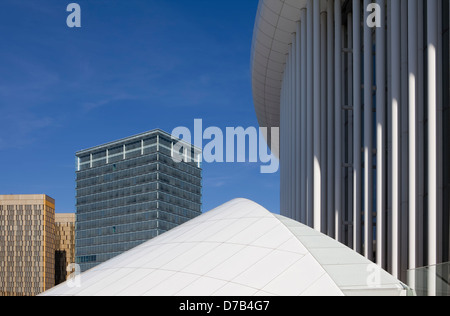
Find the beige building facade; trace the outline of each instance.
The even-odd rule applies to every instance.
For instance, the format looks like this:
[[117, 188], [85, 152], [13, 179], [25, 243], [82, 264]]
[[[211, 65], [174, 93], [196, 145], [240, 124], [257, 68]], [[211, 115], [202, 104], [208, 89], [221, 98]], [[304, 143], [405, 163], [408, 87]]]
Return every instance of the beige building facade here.
[[55, 200], [46, 195], [0, 195], [0, 296], [34, 296], [41, 293], [66, 280], [71, 271], [67, 269], [68, 265], [75, 262], [75, 214], [55, 214]]
[[53, 287], [55, 283], [54, 273], [55, 269], [55, 200], [45, 195], [0, 195], [0, 296], [34, 296]]
[[75, 263], [75, 214], [56, 214], [55, 219], [55, 243], [56, 247], [55, 254], [55, 286], [63, 282], [67, 279], [71, 272], [68, 268], [70, 264]]

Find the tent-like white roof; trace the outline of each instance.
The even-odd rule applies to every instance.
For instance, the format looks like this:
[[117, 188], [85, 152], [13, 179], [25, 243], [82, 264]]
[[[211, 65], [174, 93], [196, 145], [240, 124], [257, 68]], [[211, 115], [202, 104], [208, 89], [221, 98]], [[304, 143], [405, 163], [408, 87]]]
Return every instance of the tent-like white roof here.
[[230, 202], [135, 248], [81, 275], [79, 287], [73, 287], [75, 282], [67, 282], [47, 291], [42, 295], [56, 296], [60, 295], [79, 296], [127, 296], [264, 296], [279, 295], [283, 296], [346, 295], [407, 295], [407, 289], [402, 283], [352, 250], [334, 240], [299, 223], [281, 216], [272, 214], [256, 203], [243, 199], [238, 199]]

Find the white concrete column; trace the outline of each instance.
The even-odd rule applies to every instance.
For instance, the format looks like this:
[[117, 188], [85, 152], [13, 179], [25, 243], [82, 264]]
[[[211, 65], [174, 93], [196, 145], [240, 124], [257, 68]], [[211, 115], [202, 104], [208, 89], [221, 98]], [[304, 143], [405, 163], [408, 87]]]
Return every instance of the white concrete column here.
[[400, 161], [401, 168], [400, 172], [401, 178], [400, 184], [401, 200], [400, 216], [399, 259], [400, 266], [399, 269], [399, 280], [407, 280], [408, 254], [408, 233], [409, 193], [409, 158], [409, 148], [408, 143], [409, 139], [408, 98], [408, 0], [401, 0], [401, 86], [401, 104], [400, 108], [401, 120], [401, 133], [400, 142], [401, 146]]
[[284, 171], [284, 196], [285, 194], [284, 201], [284, 211], [287, 217], [288, 216], [289, 206], [288, 208], [289, 202], [289, 184], [288, 180], [289, 172], [289, 168], [288, 161], [289, 163], [288, 141], [289, 137], [288, 112], [288, 70], [286, 62], [285, 74], [286, 74], [285, 78], [284, 105], [284, 127], [285, 125], [284, 134], [284, 157], [285, 155], [284, 162], [285, 166]]
[[376, 0], [381, 9], [381, 27], [376, 29], [376, 84], [377, 88], [376, 96], [377, 106], [376, 104], [377, 120], [377, 225], [377, 232], [376, 236], [377, 250], [377, 263], [380, 267], [385, 268], [385, 255], [386, 249], [385, 245], [386, 223], [385, 215], [386, 209], [386, 158], [386, 121], [385, 117], [386, 111], [386, 59], [385, 55], [386, 49], [386, 24], [385, 20], [386, 16], [386, 5], [385, 0]]
[[392, 265], [392, 215], [392, 192], [391, 188], [392, 184], [392, 114], [391, 106], [392, 94], [392, 44], [391, 5], [389, 1], [386, 1], [387, 5], [387, 9], [386, 13], [387, 17], [387, 39], [386, 43], [387, 49], [387, 58], [386, 62], [387, 66], [387, 109], [386, 113], [387, 123], [387, 164], [386, 169], [387, 167], [387, 200], [386, 198], [387, 205], [386, 230], [387, 228], [386, 259], [386, 268], [388, 272], [392, 271], [391, 265]]
[[342, 73], [342, 43], [343, 39], [342, 34], [342, 25], [341, 0], [334, 0], [335, 40], [334, 55], [335, 73], [334, 71], [335, 96], [334, 100], [335, 116], [335, 124], [334, 128], [335, 138], [335, 168], [334, 166], [335, 176], [334, 195], [335, 201], [334, 205], [335, 221], [335, 236], [338, 241], [343, 241], [342, 220], [342, 203], [343, 187], [342, 183], [343, 177], [343, 170], [342, 161], [343, 153], [342, 130], [343, 126], [342, 121], [342, 85], [343, 81], [341, 79]]
[[321, 232], [321, 218], [322, 214], [321, 201], [321, 154], [321, 101], [320, 88], [321, 80], [320, 71], [321, 73], [320, 57], [320, 1], [313, 1], [313, 56], [314, 54], [313, 62], [314, 98], [313, 102], [314, 110], [314, 147], [313, 151], [314, 155], [314, 176], [313, 180], [314, 194], [314, 229]]
[[286, 204], [288, 217], [291, 217], [292, 205], [291, 206], [292, 198], [292, 166], [291, 168], [292, 155], [291, 148], [292, 150], [291, 141], [292, 134], [291, 107], [292, 103], [291, 96], [291, 65], [290, 61], [291, 53], [291, 45], [288, 52], [286, 66], [287, 78], [287, 82], [286, 89], [287, 87], [286, 104], [286, 120], [287, 126], [286, 135], [287, 139], [286, 150], [287, 166], [286, 171], [287, 189], [287, 199]]
[[313, 172], [314, 168], [313, 161], [314, 148], [313, 143], [314, 137], [313, 133], [314, 129], [313, 122], [314, 117], [313, 110], [314, 94], [313, 78], [314, 80], [313, 71], [314, 50], [313, 47], [313, 4], [314, 0], [308, 0], [307, 5], [307, 127], [308, 131], [307, 133], [308, 137], [307, 146], [307, 161], [308, 183], [307, 190], [308, 194], [307, 199], [308, 206], [307, 211], [308, 216], [307, 221], [309, 227], [314, 227], [313, 214], [314, 216], [313, 187], [314, 182], [313, 177], [314, 173]]
[[285, 175], [285, 187], [286, 193], [285, 210], [288, 217], [290, 214], [290, 156], [290, 130], [289, 109], [290, 105], [289, 100], [290, 93], [289, 88], [289, 65], [286, 60], [286, 70], [285, 104], [285, 122], [286, 126], [285, 133], [285, 153], [286, 159], [285, 164], [286, 162]]
[[[347, 118], [347, 134], [346, 138], [347, 148], [347, 161], [343, 161], [349, 165], [345, 170], [347, 175], [347, 182], [345, 183], [347, 187], [347, 205], [345, 205], [345, 212], [348, 218], [347, 222], [352, 224], [348, 229], [347, 235], [348, 245], [354, 249], [354, 232], [355, 228], [354, 221], [354, 188], [353, 164], [354, 162], [354, 136], [353, 138], [354, 130], [353, 125], [354, 113], [353, 109], [354, 105], [353, 95], [353, 17], [351, 12], [347, 16], [347, 47], [350, 53], [346, 54], [347, 60], [347, 105], [350, 110], [345, 111]], [[345, 78], [344, 73], [343, 76]]]
[[[438, 179], [438, 173], [439, 171], [437, 162], [439, 158], [438, 139], [440, 136], [438, 132], [438, 115], [437, 92], [437, 54], [438, 32], [438, 23], [437, 19], [438, 11], [438, 0], [427, 0], [427, 53], [428, 57], [427, 62], [427, 71], [428, 83], [427, 87], [428, 121], [428, 248], [428, 266], [436, 265], [438, 253], [437, 234], [437, 220], [439, 209], [438, 192], [439, 188]], [[436, 276], [431, 270], [428, 277], [428, 294], [432, 296], [436, 295]]]
[[[364, 35], [364, 140], [364, 169], [365, 173], [364, 178], [364, 216], [365, 220], [364, 227], [365, 255], [369, 260], [373, 260], [373, 175], [373, 143], [372, 139], [373, 135], [373, 81], [373, 71], [372, 67], [373, 63], [373, 52], [372, 29], [368, 27], [366, 23], [369, 13], [366, 9], [365, 11], [363, 23]], [[370, 0], [364, 0], [364, 8], [367, 8], [372, 1]]]
[[297, 161], [296, 149], [297, 145], [296, 138], [297, 140], [296, 127], [296, 113], [297, 109], [296, 104], [296, 84], [295, 80], [296, 76], [295, 72], [296, 68], [295, 61], [296, 52], [295, 33], [293, 40], [290, 55], [290, 90], [291, 96], [290, 113], [291, 127], [290, 131], [291, 159], [291, 190], [290, 188], [291, 196], [291, 218], [295, 218], [296, 208], [296, 172], [297, 166], [296, 159]]
[[301, 82], [300, 78], [301, 74], [301, 49], [300, 45], [301, 41], [300, 34], [301, 36], [301, 27], [300, 22], [297, 22], [296, 34], [295, 61], [296, 68], [295, 71], [295, 82], [296, 101], [295, 105], [296, 111], [296, 125], [295, 123], [296, 130], [294, 139], [296, 147], [296, 177], [296, 184], [295, 195], [296, 199], [295, 216], [295, 220], [300, 221], [301, 217], [302, 205], [301, 197], [302, 179], [302, 154], [303, 154], [301, 146], [302, 146], [301, 137], [302, 139], [301, 110], [301, 99], [300, 88]]
[[303, 224], [307, 224], [307, 154], [307, 138], [308, 140], [307, 131], [307, 62], [307, 52], [306, 45], [307, 41], [306, 22], [306, 9], [302, 9], [300, 18], [301, 20], [301, 86], [301, 133], [302, 151], [301, 168], [302, 172], [301, 195], [301, 221]]
[[281, 214], [286, 215], [285, 210], [285, 190], [286, 192], [285, 185], [285, 170], [286, 166], [285, 157], [286, 157], [285, 152], [285, 143], [284, 139], [285, 135], [285, 129], [286, 127], [284, 119], [285, 96], [285, 77], [287, 76], [283, 75], [283, 81], [281, 99], [282, 97], [281, 108], [281, 115], [280, 120], [281, 132], [280, 130], [281, 140], [280, 150], [281, 156], [281, 164], [280, 168], [281, 176], [281, 184], [280, 182], [281, 190], [281, 208], [280, 210]]
[[362, 223], [361, 219], [362, 207], [362, 202], [361, 195], [362, 191], [361, 160], [362, 151], [361, 142], [361, 136], [362, 132], [361, 127], [361, 110], [362, 106], [361, 101], [361, 0], [353, 0], [353, 115], [353, 135], [354, 139], [353, 156], [353, 188], [354, 192], [353, 196], [354, 200], [353, 208], [354, 242], [354, 250], [359, 253], [362, 253], [362, 238], [361, 229]]
[[417, 222], [418, 226], [417, 231], [417, 266], [422, 267], [425, 265], [424, 260], [425, 255], [424, 252], [424, 203], [425, 177], [425, 149], [424, 137], [425, 133], [424, 120], [425, 73], [424, 64], [424, 13], [424, 0], [418, 0], [418, 17], [417, 21], [418, 41], [418, 47], [417, 51], [418, 61], [417, 77], [416, 81], [417, 87], [417, 99], [416, 103], [417, 111], [417, 126], [416, 133], [418, 141], [417, 144], [417, 165], [418, 167], [416, 176], [417, 178], [417, 190], [418, 198], [416, 207], [417, 211]]
[[[448, 146], [448, 142], [443, 142], [443, 72], [443, 37], [442, 39], [443, 31], [443, 0], [438, 2], [438, 12], [437, 16], [438, 24], [438, 34], [437, 57], [437, 64], [436, 68], [437, 74], [437, 87], [436, 85], [437, 93], [437, 132], [438, 136], [437, 141], [437, 160], [436, 162], [438, 171], [438, 188], [437, 197], [438, 202], [437, 215], [437, 263], [439, 264], [443, 262], [443, 220], [443, 187], [444, 173], [442, 172], [443, 168], [443, 148], [444, 144]], [[439, 286], [437, 290], [441, 293], [443, 292], [443, 283], [439, 281]], [[450, 56], [446, 54], [445, 58], [449, 60]], [[445, 230], [449, 230], [447, 226]], [[446, 88], [448, 88], [447, 84]]]
[[285, 116], [286, 131], [285, 135], [286, 139], [286, 167], [285, 171], [286, 185], [286, 211], [287, 217], [290, 217], [290, 118], [289, 114], [290, 108], [290, 72], [289, 55], [289, 51], [286, 57], [286, 64], [285, 68], [286, 76], [286, 93], [285, 108], [286, 114], [285, 112], [286, 118]]
[[295, 199], [295, 211], [294, 218], [296, 221], [300, 221], [301, 195], [301, 179], [302, 175], [301, 170], [301, 161], [302, 157], [301, 150], [301, 117], [300, 94], [300, 22], [297, 22], [297, 26], [295, 32], [295, 56], [294, 54], [295, 71], [294, 75], [295, 79], [294, 89], [295, 95], [295, 133], [294, 137], [295, 153], [295, 189], [294, 193]]
[[291, 159], [290, 166], [291, 174], [290, 172], [291, 182], [291, 188], [290, 190], [291, 194], [291, 218], [295, 218], [295, 185], [296, 165], [295, 161], [296, 157], [295, 140], [295, 118], [296, 116], [295, 99], [295, 42], [293, 40], [290, 55], [290, 96], [291, 100], [290, 109], [290, 118], [291, 126], [290, 133]]
[[286, 74], [285, 78], [284, 105], [284, 127], [285, 125], [284, 132], [284, 162], [285, 166], [284, 171], [284, 196], [285, 194], [284, 201], [284, 211], [287, 217], [289, 215], [288, 213], [289, 209], [288, 205], [289, 201], [289, 184], [288, 180], [289, 172], [289, 168], [288, 161], [289, 163], [288, 141], [289, 137], [288, 112], [288, 70], [286, 62], [285, 74]]
[[327, 221], [328, 235], [333, 238], [337, 238], [336, 233], [335, 194], [335, 131], [336, 133], [335, 126], [335, 91], [334, 87], [335, 83], [335, 41], [334, 8], [334, 0], [327, 0], [327, 67], [327, 110], [328, 114], [327, 121], [327, 146], [327, 164], [328, 162], [327, 171], [327, 210]]
[[[444, 243], [443, 232], [444, 227], [443, 223], [444, 219], [443, 210], [444, 203], [443, 196], [444, 189], [443, 184], [444, 180], [443, 165], [443, 150], [444, 146], [448, 146], [448, 142], [443, 140], [443, 108], [444, 110], [443, 101], [443, 58], [449, 60], [450, 56], [448, 55], [443, 56], [443, 12], [444, 8], [443, 1], [438, 1], [438, 35], [437, 64], [436, 68], [437, 72], [437, 112], [438, 110], [437, 118], [437, 132], [438, 136], [437, 141], [437, 169], [441, 172], [438, 172], [438, 190], [437, 195], [438, 199], [437, 218], [437, 263], [439, 264], [443, 262]], [[439, 282], [438, 292], [442, 293], [444, 291], [442, 282]], [[446, 88], [448, 89], [448, 83], [446, 82]], [[446, 227], [444, 228], [447, 230], [450, 228]], [[444, 124], [448, 124], [447, 120]]]
[[401, 81], [401, 49], [400, 45], [401, 39], [401, 30], [400, 26], [401, 12], [400, 0], [390, 0], [391, 6], [391, 45], [392, 49], [391, 56], [391, 62], [392, 80], [391, 84], [392, 94], [391, 104], [392, 118], [392, 190], [391, 188], [392, 196], [392, 229], [391, 250], [392, 254], [391, 263], [392, 275], [397, 278], [399, 277], [399, 251], [400, 223], [399, 219], [400, 211], [400, 172], [401, 168], [400, 159], [400, 130], [401, 120], [400, 113]]
[[285, 209], [286, 215], [289, 216], [289, 203], [290, 199], [289, 184], [289, 130], [290, 126], [289, 121], [289, 66], [286, 60], [285, 73], [286, 71], [285, 100], [285, 127], [286, 125], [285, 134], [285, 171]]
[[283, 126], [282, 146], [283, 158], [282, 183], [283, 187], [282, 191], [283, 195], [283, 214], [287, 216], [287, 200], [288, 202], [287, 196], [288, 192], [287, 183], [287, 174], [286, 170], [288, 169], [287, 160], [288, 153], [287, 152], [287, 122], [286, 118], [287, 114], [287, 96], [286, 98], [287, 92], [287, 71], [285, 68], [285, 75], [283, 81], [284, 81], [283, 90], [283, 106], [282, 111], [283, 117], [281, 126]]
[[[408, 269], [412, 270], [417, 268], [417, 209], [418, 201], [417, 178], [418, 171], [417, 156], [417, 148], [418, 140], [416, 131], [417, 127], [417, 113], [418, 107], [416, 106], [417, 90], [416, 82], [418, 67], [418, 31], [417, 27], [418, 15], [418, 0], [409, 0], [408, 5], [408, 70], [409, 74], [408, 83], [409, 119], [409, 225], [408, 248], [409, 252], [408, 265]], [[412, 274], [408, 285], [415, 289], [415, 281], [414, 274]]]
[[320, 110], [321, 114], [320, 125], [321, 123], [321, 147], [320, 151], [321, 157], [320, 161], [321, 175], [321, 232], [327, 235], [327, 202], [329, 197], [327, 195], [328, 161], [328, 130], [327, 96], [328, 91], [327, 86], [328, 82], [327, 77], [327, 50], [328, 52], [327, 43], [327, 12], [323, 10], [327, 8], [321, 8], [320, 17], [320, 57], [320, 92], [321, 98], [320, 102], [321, 106]]
[[286, 215], [284, 212], [284, 194], [285, 190], [284, 181], [285, 181], [284, 176], [285, 163], [284, 158], [285, 157], [284, 150], [284, 92], [285, 94], [284, 89], [285, 77], [283, 73], [283, 80], [281, 92], [280, 117], [280, 212], [282, 215]]
[[285, 171], [284, 169], [285, 174], [284, 178], [285, 186], [285, 212], [288, 217], [289, 215], [289, 203], [290, 199], [289, 184], [289, 126], [289, 72], [288, 63], [286, 60], [285, 73], [286, 71], [285, 100], [285, 117], [284, 119], [286, 128], [285, 129]]

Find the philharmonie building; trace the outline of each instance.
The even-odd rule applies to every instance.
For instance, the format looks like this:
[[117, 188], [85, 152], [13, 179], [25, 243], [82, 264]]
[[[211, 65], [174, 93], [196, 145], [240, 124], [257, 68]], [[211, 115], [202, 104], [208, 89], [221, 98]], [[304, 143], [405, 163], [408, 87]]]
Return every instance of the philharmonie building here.
[[252, 73], [254, 102], [260, 126], [280, 128], [281, 192], [281, 214], [313, 228], [343, 243], [425, 295], [448, 294], [449, 255], [450, 165], [449, 0], [260, 0], [252, 47]]

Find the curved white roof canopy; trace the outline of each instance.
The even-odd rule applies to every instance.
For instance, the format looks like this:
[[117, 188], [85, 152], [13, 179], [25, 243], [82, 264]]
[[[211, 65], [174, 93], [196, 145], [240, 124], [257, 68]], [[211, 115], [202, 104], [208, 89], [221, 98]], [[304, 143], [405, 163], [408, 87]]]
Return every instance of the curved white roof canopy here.
[[257, 13], [253, 37], [251, 59], [252, 77], [253, 95], [256, 113], [261, 127], [280, 127], [280, 98], [282, 82], [282, 78], [285, 68], [286, 59], [289, 52], [290, 45], [293, 41], [293, 35], [296, 31], [296, 25], [300, 18], [300, 10], [306, 7], [307, 0], [260, 0]]
[[64, 295], [73, 296], [111, 295], [127, 296], [229, 296], [280, 295], [284, 296], [315, 295], [363, 295], [367, 294], [398, 295], [407, 294], [401, 282], [381, 270], [374, 271], [372, 263], [343, 245], [299, 223], [271, 213], [255, 203], [244, 199], [238, 199], [230, 202], [164, 234], [81, 275], [81, 287], [72, 287], [66, 282], [42, 294], [52, 296]]

